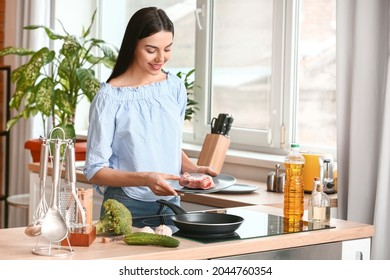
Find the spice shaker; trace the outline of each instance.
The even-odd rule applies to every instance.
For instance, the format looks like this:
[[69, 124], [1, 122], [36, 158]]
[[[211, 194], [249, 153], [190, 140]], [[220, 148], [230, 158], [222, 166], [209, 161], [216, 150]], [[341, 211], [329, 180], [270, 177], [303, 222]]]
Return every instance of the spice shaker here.
[[275, 172], [269, 172], [267, 178], [267, 191], [275, 192], [279, 192], [283, 193], [284, 191], [285, 175], [284, 173], [280, 174], [280, 164], [276, 163], [278, 164], [275, 164]]

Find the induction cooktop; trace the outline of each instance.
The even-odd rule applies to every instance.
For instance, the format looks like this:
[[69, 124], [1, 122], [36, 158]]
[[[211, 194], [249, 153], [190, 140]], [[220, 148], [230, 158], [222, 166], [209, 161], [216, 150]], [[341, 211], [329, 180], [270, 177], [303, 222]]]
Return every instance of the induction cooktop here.
[[318, 223], [314, 223], [303, 220], [292, 223], [284, 217], [261, 212], [238, 208], [230, 208], [216, 211], [239, 216], [244, 217], [244, 221], [238, 229], [232, 234], [195, 234], [181, 231], [176, 227], [171, 219], [172, 215], [164, 215], [133, 218], [133, 226], [140, 227], [148, 226], [152, 228], [162, 224], [169, 226], [172, 230], [174, 236], [178, 236], [203, 243], [209, 243], [226, 241], [243, 239], [256, 238], [293, 233], [327, 229], [334, 228], [328, 224]]

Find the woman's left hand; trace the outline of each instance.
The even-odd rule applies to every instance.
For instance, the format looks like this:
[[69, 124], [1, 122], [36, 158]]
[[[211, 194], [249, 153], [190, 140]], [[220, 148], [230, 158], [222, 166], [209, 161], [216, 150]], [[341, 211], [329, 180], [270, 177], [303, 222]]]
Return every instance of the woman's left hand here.
[[195, 173], [204, 173], [214, 177], [218, 175], [218, 173], [210, 167], [206, 166], [198, 166], [194, 172]]
[[214, 177], [218, 175], [218, 172], [217, 172], [210, 167], [208, 166], [199, 166], [195, 163], [183, 152], [182, 153], [182, 173], [186, 172], [193, 173], [204, 173]]

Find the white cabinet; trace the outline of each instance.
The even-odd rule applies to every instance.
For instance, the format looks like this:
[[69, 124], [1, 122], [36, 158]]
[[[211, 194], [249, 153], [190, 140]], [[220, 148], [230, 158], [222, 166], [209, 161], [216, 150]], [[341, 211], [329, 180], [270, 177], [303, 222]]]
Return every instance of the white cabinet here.
[[342, 259], [345, 260], [370, 260], [371, 244], [371, 238], [363, 238], [365, 239], [360, 239], [345, 241], [342, 242]]
[[277, 250], [268, 251], [256, 253], [225, 257], [218, 259], [229, 260], [336, 260], [340, 259], [345, 260], [370, 260], [370, 254], [371, 238], [366, 238], [364, 239], [360, 239], [338, 242], [329, 243], [307, 246]]

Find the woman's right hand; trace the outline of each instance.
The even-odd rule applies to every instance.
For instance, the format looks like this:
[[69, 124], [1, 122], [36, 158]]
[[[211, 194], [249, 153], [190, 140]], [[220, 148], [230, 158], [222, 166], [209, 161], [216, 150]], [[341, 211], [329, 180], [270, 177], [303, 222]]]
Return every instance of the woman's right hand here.
[[168, 196], [172, 195], [176, 196], [179, 194], [165, 181], [168, 180], [179, 180], [180, 176], [173, 175], [161, 173], [160, 173], [151, 172], [146, 174], [146, 186], [148, 186], [152, 191], [155, 195], [162, 196]]

